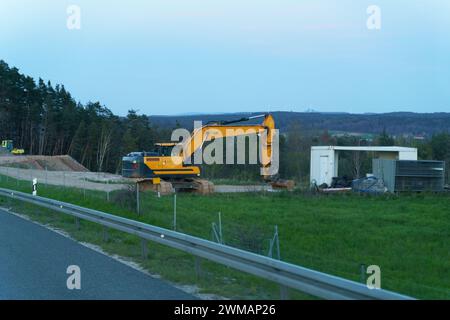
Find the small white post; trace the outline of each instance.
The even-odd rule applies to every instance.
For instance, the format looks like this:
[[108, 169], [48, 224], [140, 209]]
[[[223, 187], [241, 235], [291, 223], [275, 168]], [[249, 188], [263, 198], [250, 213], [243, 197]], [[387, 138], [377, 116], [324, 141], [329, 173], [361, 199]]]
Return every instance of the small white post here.
[[31, 181], [33, 181], [32, 191], [32, 195], [35, 196], [37, 196], [37, 178], [35, 178]]

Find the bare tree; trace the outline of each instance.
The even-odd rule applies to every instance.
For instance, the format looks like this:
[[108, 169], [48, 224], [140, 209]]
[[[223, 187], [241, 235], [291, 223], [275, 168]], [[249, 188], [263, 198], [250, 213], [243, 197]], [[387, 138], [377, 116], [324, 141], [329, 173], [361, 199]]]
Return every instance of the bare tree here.
[[98, 143], [97, 156], [97, 161], [98, 171], [101, 172], [103, 168], [105, 158], [109, 151], [111, 146], [112, 129], [109, 125], [105, 124], [102, 127], [102, 132], [101, 130], [100, 138]]
[[361, 170], [361, 153], [357, 151], [354, 151], [352, 156], [353, 172], [355, 180], [360, 178]]

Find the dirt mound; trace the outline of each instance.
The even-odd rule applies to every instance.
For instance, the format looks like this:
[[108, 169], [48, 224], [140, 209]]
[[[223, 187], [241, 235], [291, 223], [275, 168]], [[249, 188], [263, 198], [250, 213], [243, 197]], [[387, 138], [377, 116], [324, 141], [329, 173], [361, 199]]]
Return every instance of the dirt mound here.
[[89, 170], [83, 166], [74, 159], [66, 154], [62, 156], [4, 156], [0, 157], [0, 166], [7, 166], [16, 167], [24, 169], [46, 170], [51, 171], [63, 171], [84, 172], [88, 172]]

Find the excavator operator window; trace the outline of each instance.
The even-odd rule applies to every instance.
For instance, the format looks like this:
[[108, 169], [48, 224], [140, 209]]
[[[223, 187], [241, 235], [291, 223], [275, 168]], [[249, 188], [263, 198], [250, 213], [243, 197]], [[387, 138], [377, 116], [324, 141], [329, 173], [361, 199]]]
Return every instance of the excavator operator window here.
[[173, 146], [158, 146], [156, 152], [157, 150], [158, 155], [162, 157], [170, 157], [172, 152]]

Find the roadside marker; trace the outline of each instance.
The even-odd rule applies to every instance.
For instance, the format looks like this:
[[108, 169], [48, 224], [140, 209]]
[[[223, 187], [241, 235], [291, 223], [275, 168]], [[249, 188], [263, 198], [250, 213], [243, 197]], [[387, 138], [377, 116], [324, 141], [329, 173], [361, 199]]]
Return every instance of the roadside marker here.
[[32, 194], [33, 196], [37, 196], [37, 178], [35, 178], [31, 181], [33, 181], [32, 190]]

